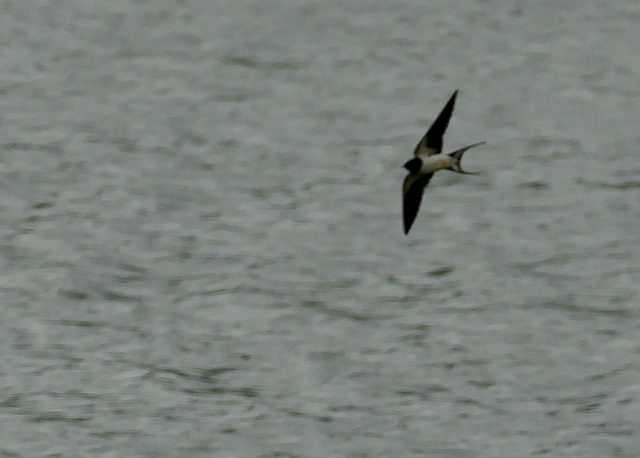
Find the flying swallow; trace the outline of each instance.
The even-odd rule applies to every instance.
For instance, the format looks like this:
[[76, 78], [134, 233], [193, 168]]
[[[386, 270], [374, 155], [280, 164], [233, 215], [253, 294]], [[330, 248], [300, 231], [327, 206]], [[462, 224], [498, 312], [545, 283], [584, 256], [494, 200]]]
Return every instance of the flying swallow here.
[[424, 136], [417, 145], [414, 151], [414, 157], [405, 163], [403, 167], [410, 171], [403, 182], [403, 209], [404, 231], [408, 233], [415, 219], [420, 206], [424, 189], [428, 184], [435, 172], [445, 169], [462, 174], [477, 174], [473, 172], [466, 172], [461, 167], [461, 160], [463, 155], [468, 149], [486, 143], [482, 142], [472, 144], [448, 154], [442, 154], [443, 136], [451, 117], [458, 91], [456, 90]]

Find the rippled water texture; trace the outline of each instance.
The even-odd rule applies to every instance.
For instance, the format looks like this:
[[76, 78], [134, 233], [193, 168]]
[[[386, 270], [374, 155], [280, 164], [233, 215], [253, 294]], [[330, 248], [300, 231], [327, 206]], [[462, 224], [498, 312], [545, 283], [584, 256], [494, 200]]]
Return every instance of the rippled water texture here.
[[[640, 11], [636, 1], [372, 1], [248, 0], [226, 1], [33, 0], [0, 2], [0, 349], [0, 456], [293, 457], [495, 457], [499, 456], [640, 457], [640, 255]], [[461, 89], [445, 142], [447, 151], [484, 139], [487, 144], [465, 155], [465, 168], [485, 171], [482, 176], [435, 175], [409, 237], [403, 235], [401, 217], [402, 164], [455, 88]]]

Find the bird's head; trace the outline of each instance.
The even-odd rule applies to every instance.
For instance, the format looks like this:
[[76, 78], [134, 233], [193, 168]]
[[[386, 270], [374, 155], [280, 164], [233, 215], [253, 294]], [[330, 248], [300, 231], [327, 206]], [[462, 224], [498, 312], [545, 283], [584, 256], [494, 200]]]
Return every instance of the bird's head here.
[[411, 173], [417, 173], [422, 167], [422, 161], [419, 157], [414, 157], [414, 158], [406, 162], [403, 166], [405, 168]]

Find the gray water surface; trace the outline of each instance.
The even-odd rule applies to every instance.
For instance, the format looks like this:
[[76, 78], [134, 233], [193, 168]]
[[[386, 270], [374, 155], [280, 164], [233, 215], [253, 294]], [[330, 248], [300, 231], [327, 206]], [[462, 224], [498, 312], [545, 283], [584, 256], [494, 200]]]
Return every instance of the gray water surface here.
[[[142, 457], [498, 457], [503, 456], [640, 457], [640, 10], [635, 1], [374, 1], [242, 0], [128, 1], [0, 1], [0, 351], [0, 457]], [[488, 144], [465, 155], [465, 168], [485, 172], [476, 177], [440, 172], [432, 181], [410, 235], [403, 236], [401, 216], [402, 165], [455, 88], [461, 91], [445, 140], [446, 151], [485, 139]]]

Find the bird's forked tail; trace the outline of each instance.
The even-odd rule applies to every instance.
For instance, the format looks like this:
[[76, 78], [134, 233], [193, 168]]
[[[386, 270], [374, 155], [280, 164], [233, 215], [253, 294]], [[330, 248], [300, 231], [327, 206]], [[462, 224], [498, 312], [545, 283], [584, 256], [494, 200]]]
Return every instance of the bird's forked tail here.
[[483, 144], [486, 142], [482, 141], [484, 142], [480, 142], [472, 144], [448, 154], [454, 160], [452, 166], [448, 168], [448, 169], [457, 173], [464, 174], [471, 174], [469, 175], [479, 174], [476, 172], [468, 172], [463, 170], [461, 166], [461, 161], [463, 154], [469, 149]]

